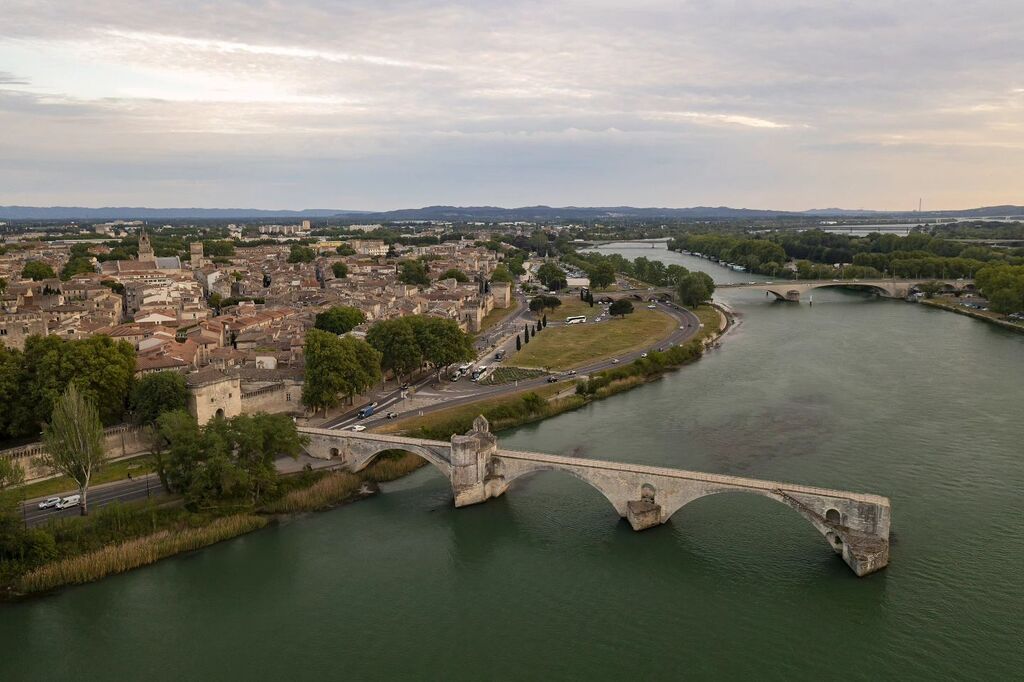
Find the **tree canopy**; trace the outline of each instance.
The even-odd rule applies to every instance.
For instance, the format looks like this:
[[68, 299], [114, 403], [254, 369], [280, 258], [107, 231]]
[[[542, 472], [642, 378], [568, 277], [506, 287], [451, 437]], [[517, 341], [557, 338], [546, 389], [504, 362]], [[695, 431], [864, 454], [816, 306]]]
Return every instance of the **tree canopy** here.
[[31, 279], [35, 281], [40, 281], [46, 279], [51, 279], [56, 277], [56, 275], [51, 267], [47, 264], [41, 261], [35, 260], [31, 260], [26, 262], [22, 270], [21, 277], [24, 279]]
[[680, 300], [685, 306], [695, 307], [710, 299], [715, 289], [715, 284], [710, 276], [702, 272], [691, 272], [680, 280], [677, 285], [676, 290]]
[[299, 244], [291, 244], [290, 251], [287, 260], [288, 263], [311, 263], [316, 257], [316, 252], [310, 247]]
[[130, 396], [130, 403], [134, 419], [137, 423], [146, 424], [154, 423], [162, 412], [186, 409], [189, 394], [185, 378], [181, 373], [170, 371], [163, 371], [145, 375], [134, 383]]
[[544, 310], [553, 310], [562, 304], [561, 299], [556, 296], [544, 295], [538, 295], [531, 299], [529, 303], [529, 309], [533, 312], [540, 312]]
[[399, 281], [405, 284], [425, 286], [430, 284], [430, 280], [427, 272], [427, 266], [422, 260], [405, 260], [400, 263]]
[[348, 267], [345, 263], [341, 262], [336, 262], [331, 265], [332, 272], [335, 278], [346, 278], [348, 273]]
[[282, 456], [298, 457], [302, 447], [302, 441], [291, 418], [282, 414], [241, 415], [230, 419], [217, 418], [201, 428], [187, 411], [173, 411], [162, 414], [157, 421], [157, 435], [163, 442], [156, 457], [158, 474], [170, 492], [183, 494], [187, 507], [197, 510], [228, 504], [258, 505], [262, 499], [277, 493], [278, 481], [274, 460]]
[[539, 280], [543, 284], [550, 289], [555, 290], [565, 287], [566, 279], [566, 272], [552, 262], [546, 262], [537, 269], [537, 276]]
[[625, 316], [634, 312], [633, 304], [629, 301], [624, 299], [613, 301], [609, 308], [609, 313], [612, 317], [617, 315], [624, 318]]
[[493, 282], [507, 282], [511, 283], [513, 281], [513, 277], [512, 273], [506, 265], [502, 263], [497, 266], [490, 276], [490, 280]]
[[338, 335], [345, 334], [366, 320], [365, 315], [360, 309], [347, 306], [336, 306], [317, 314], [315, 320], [315, 328]]
[[469, 281], [469, 277], [461, 270], [457, 268], [451, 268], [442, 273], [439, 279], [454, 279], [461, 284]]
[[313, 409], [326, 409], [338, 405], [344, 397], [350, 399], [355, 395], [364, 392], [380, 379], [381, 354], [366, 342], [349, 336], [340, 337], [318, 329], [312, 329], [307, 332], [305, 340], [305, 378], [302, 396], [303, 404]]

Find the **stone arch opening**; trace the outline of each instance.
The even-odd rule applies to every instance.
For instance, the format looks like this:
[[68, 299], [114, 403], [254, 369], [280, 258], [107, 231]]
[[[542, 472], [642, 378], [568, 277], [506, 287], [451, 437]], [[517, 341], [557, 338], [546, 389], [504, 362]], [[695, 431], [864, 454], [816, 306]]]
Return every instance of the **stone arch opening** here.
[[503, 491], [508, 489], [513, 482], [525, 476], [531, 476], [541, 472], [553, 472], [565, 474], [583, 482], [600, 493], [608, 501], [619, 516], [625, 517], [625, 504], [620, 505], [616, 498], [616, 492], [610, 489], [606, 489], [601, 484], [582, 473], [573, 469], [542, 465], [519, 471], [505, 478]]
[[641, 487], [641, 491], [640, 496], [642, 501], [654, 503], [656, 495], [656, 490], [655, 486], [649, 483], [644, 483]]
[[415, 446], [381, 448], [364, 457], [360, 458], [353, 467], [353, 471], [361, 471], [377, 463], [379, 472], [385, 480], [391, 480], [421, 467], [426, 463], [433, 465], [442, 475], [446, 479], [451, 480], [451, 467], [449, 463], [428, 450]]
[[[671, 509], [666, 509], [666, 521], [682, 508], [695, 502], [712, 496], [717, 497], [725, 493], [754, 494], [779, 503], [795, 512], [805, 519], [819, 534], [825, 538], [831, 548], [838, 554], [842, 554], [844, 541], [840, 523], [833, 528], [830, 521], [826, 523], [822, 516], [792, 500], [766, 490], [748, 489], [729, 489], [713, 490], [685, 500], [676, 507]], [[829, 509], [837, 514], [839, 510]]]
[[215, 413], [215, 418], [222, 419], [225, 417], [225, 413], [223, 408], [218, 408]]
[[333, 447], [329, 449], [329, 454], [332, 459], [338, 457], [340, 453], [339, 449], [335, 447]]
[[841, 513], [837, 509], [831, 508], [826, 511], [825, 516], [826, 521], [831, 524], [837, 525], [842, 525], [842, 520]]

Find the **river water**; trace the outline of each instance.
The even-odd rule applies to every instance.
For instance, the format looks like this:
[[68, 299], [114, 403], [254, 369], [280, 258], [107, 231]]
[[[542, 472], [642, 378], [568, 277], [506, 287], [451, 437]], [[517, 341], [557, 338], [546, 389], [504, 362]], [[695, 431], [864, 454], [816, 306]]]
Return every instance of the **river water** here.
[[[634, 534], [598, 492], [565, 474], [547, 473], [518, 481], [504, 497], [472, 508], [452, 509], [447, 482], [431, 467], [385, 487], [385, 494], [327, 513], [311, 515], [188, 556], [28, 602], [0, 607], [0, 679], [156, 679], [617, 679], [1017, 679], [1024, 664], [1024, 507], [1020, 493], [1024, 482], [1024, 338], [965, 317], [845, 291], [820, 291], [811, 306], [777, 303], [753, 292], [727, 294], [742, 321], [716, 352], [660, 381], [548, 421], [498, 435], [506, 447], [681, 467], [883, 494], [893, 503], [893, 542], [889, 569], [858, 580], [803, 518], [769, 499], [739, 494], [716, 495], [686, 506], [662, 527]], [[602, 247], [708, 270], [721, 282], [755, 278], [650, 245]]]

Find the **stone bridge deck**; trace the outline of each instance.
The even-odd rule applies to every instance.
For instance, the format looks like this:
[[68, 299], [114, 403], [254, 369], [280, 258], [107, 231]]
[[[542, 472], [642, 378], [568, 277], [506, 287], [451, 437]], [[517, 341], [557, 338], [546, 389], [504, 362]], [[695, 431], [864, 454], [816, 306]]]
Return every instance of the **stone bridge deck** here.
[[434, 466], [451, 482], [456, 507], [479, 503], [504, 494], [518, 477], [542, 471], [561, 471], [578, 478], [601, 492], [620, 516], [627, 519], [636, 531], [663, 524], [688, 503], [712, 494], [741, 492], [760, 495], [784, 504], [804, 517], [860, 577], [887, 566], [891, 509], [889, 500], [882, 496], [741, 477], [705, 473], [662, 467], [500, 449], [485, 419], [479, 416], [469, 434], [453, 436], [450, 442], [369, 433], [302, 427], [298, 430], [308, 438], [307, 452], [316, 457], [339, 460], [355, 472], [366, 467], [383, 451], [397, 449], [415, 453]]
[[[915, 279], [799, 280], [783, 279], [766, 282], [744, 283], [722, 283], [716, 285], [716, 290], [751, 290], [768, 292], [780, 300], [799, 301], [801, 296], [816, 289], [827, 288], [859, 288], [872, 290], [883, 296], [894, 298], [906, 298], [914, 287], [928, 281], [939, 281], [958, 291], [974, 285], [973, 280], [966, 279], [954, 280], [943, 278], [917, 278]], [[601, 293], [595, 300], [631, 298], [639, 300], [672, 298], [675, 292], [669, 287], [655, 287], [648, 289], [635, 289]]]

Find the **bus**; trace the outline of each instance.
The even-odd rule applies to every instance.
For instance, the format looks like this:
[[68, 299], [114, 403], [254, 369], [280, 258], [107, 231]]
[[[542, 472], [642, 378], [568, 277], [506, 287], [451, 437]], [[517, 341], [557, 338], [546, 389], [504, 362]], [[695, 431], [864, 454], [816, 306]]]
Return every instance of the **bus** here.
[[587, 321], [587, 316], [570, 316], [566, 318], [565, 323], [568, 325], [584, 323]]

